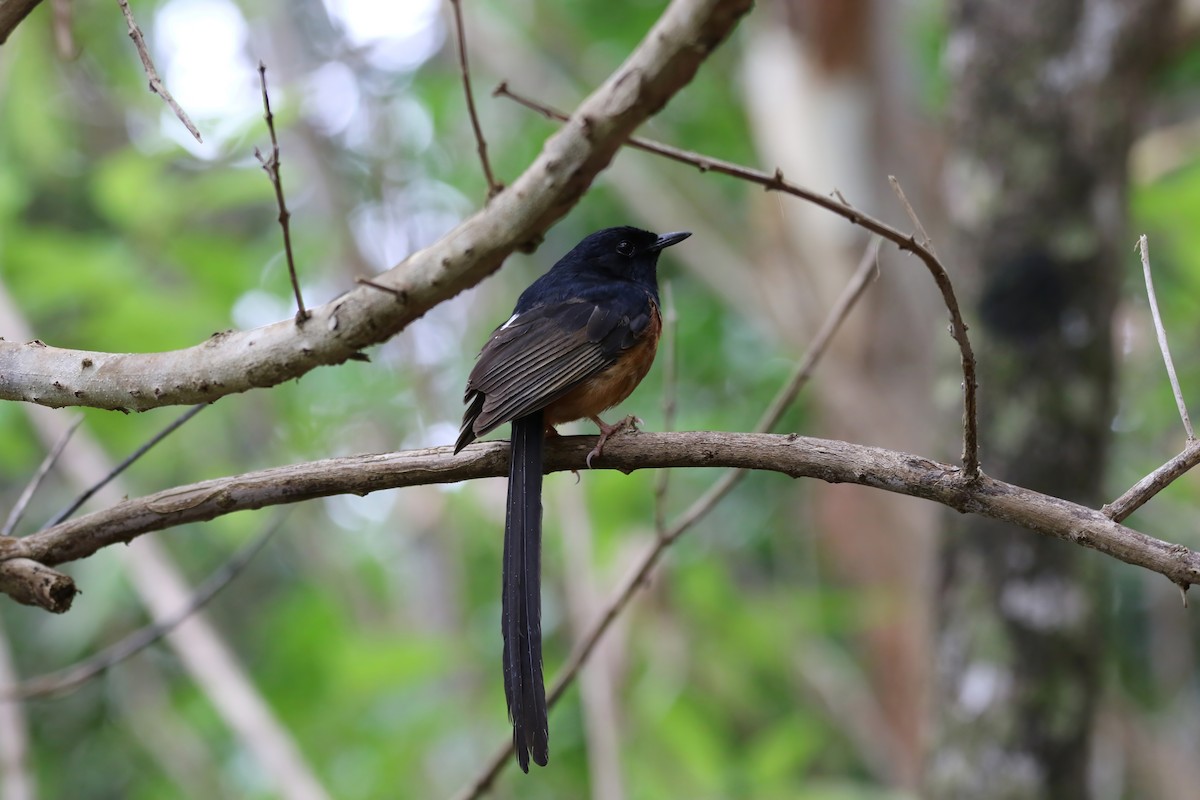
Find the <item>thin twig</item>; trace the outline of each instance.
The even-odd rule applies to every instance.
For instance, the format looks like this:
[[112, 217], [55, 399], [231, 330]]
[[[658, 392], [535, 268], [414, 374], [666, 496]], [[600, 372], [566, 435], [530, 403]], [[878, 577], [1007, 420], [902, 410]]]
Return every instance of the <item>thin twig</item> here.
[[0, 536], [8, 536], [12, 535], [26, 508], [45, 477], [56, 462], [75, 431], [83, 421], [83, 417], [78, 417], [59, 438], [43, 460], [37, 471], [28, 483], [10, 512], [3, 527], [0, 531]]
[[404, 290], [398, 289], [383, 285], [366, 278], [359, 277], [355, 279], [358, 284], [364, 285], [391, 295], [399, 302], [406, 302], [409, 294]]
[[201, 609], [236, 578], [281, 527], [285, 514], [280, 514], [256, 538], [237, 552], [194, 589], [194, 593], [185, 606], [169, 616], [139, 628], [112, 645], [73, 665], [26, 680], [11, 690], [0, 695], [0, 702], [48, 696], [72, 690], [149, 647], [160, 640]]
[[[622, 584], [599, 618], [576, 645], [547, 695], [547, 706], [552, 707], [566, 691], [603, 636], [647, 580], [665, 552], [676, 540], [701, 519], [738, 484], [748, 471], [734, 468], [723, 475], [661, 534]], [[806, 383], [839, 327], [863, 293], [875, 271], [880, 240], [874, 239], [868, 247], [854, 275], [829, 313], [789, 380], [780, 390], [760, 419], [755, 431], [762, 434], [775, 425]], [[512, 741], [499, 749], [476, 778], [456, 796], [456, 800], [474, 800], [485, 793], [505, 766], [511, 763]]]
[[1140, 480], [1117, 499], [1103, 507], [1102, 512], [1115, 521], [1121, 522], [1178, 478], [1200, 463], [1200, 440], [1194, 440], [1189, 442], [1182, 452]]
[[889, 175], [888, 179], [891, 186], [901, 203], [914, 227], [921, 237], [921, 244], [936, 255], [931, 238], [926, 231], [918, 215], [908, 199], [898, 179], [893, 175]]
[[259, 66], [260, 81], [264, 115], [269, 132], [272, 148], [271, 158], [264, 157], [259, 149], [255, 148], [254, 153], [270, 180], [274, 189], [279, 213], [277, 220], [281, 226], [289, 275], [298, 309], [295, 318], [296, 324], [301, 324], [309, 318], [310, 314], [305, 308], [297, 275], [290, 233], [290, 214], [286, 206], [280, 173], [280, 152], [274, 124], [274, 117], [270, 105], [266, 79], [266, 66], [261, 60]]
[[1153, 284], [1148, 248], [1148, 237], [1143, 233], [1138, 240], [1147, 294], [1159, 345], [1189, 444], [1196, 439], [1170, 352], [1164, 325], [1161, 316]]
[[478, 153], [488, 186], [488, 196], [489, 200], [503, 190], [504, 186], [495, 179], [487, 153], [487, 145], [477, 113], [471, 85], [464, 25], [461, 7], [461, 0], [450, 0], [454, 16], [460, 71], [469, 115], [477, 145]]
[[69, 505], [44, 525], [40, 530], [45, 530], [54, 526], [67, 519], [98, 491], [114, 479], [153, 447], [188, 421], [208, 404], [198, 404], [190, 408], [178, 417], [112, 469], [106, 476], [83, 492]]
[[159, 95], [198, 142], [203, 142], [200, 132], [167, 89], [159, 76], [151, 58], [142, 32], [132, 16], [127, 0], [117, 0], [129, 29], [128, 34], [134, 43], [149, 81], [149, 87], [151, 91]]
[[[678, 339], [678, 319], [670, 281], [665, 281], [663, 287], [663, 321], [665, 344], [662, 361], [663, 389], [663, 432], [673, 431], [677, 407]], [[654, 489], [655, 507], [655, 530], [661, 538], [666, 532], [666, 502], [671, 474], [671, 470], [660, 470], [657, 475]]]
[[[976, 362], [956, 295], [948, 274], [935, 253], [917, 240], [913, 234], [906, 234], [846, 204], [786, 181], [780, 169], [771, 174], [637, 137], [631, 137], [625, 141], [626, 145], [693, 166], [703, 172], [716, 172], [763, 186], [766, 190], [783, 192], [795, 196], [845, 218], [852, 223], [880, 236], [920, 259], [931, 274], [941, 294], [951, 320], [950, 333], [958, 345], [963, 376], [963, 478], [970, 482], [980, 477], [978, 430]], [[504, 82], [494, 90], [493, 95], [506, 97], [551, 119], [565, 122], [567, 115], [533, 100], [513, 93]]]

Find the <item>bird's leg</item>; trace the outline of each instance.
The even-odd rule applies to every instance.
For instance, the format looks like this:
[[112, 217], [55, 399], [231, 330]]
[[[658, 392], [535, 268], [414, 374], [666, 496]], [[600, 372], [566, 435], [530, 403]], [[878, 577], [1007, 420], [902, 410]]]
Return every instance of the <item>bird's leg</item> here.
[[597, 415], [589, 418], [600, 428], [600, 434], [597, 444], [589, 453], [586, 459], [587, 466], [592, 469], [592, 458], [602, 455], [603, 446], [613, 434], [627, 429], [638, 430], [637, 425], [645, 423], [636, 416], [630, 415], [612, 425], [605, 424]]

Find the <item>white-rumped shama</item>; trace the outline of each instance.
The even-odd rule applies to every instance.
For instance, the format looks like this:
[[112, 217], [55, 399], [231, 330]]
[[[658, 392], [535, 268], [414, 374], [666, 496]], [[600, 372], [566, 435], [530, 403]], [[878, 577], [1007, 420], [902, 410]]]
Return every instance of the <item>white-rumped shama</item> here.
[[543, 471], [543, 439], [559, 424], [588, 417], [599, 426], [601, 434], [586, 463], [600, 455], [606, 439], [633, 419], [609, 426], [597, 415], [626, 399], [650, 370], [662, 329], [656, 272], [660, 251], [689, 237], [689, 231], [659, 235], [631, 227], [614, 227], [587, 236], [522, 293], [509, 320], [495, 330], [483, 348], [467, 382], [464, 401], [468, 405], [454, 452], [505, 423], [512, 421], [510, 464], [503, 560], [502, 624], [504, 685], [518, 765], [527, 773], [530, 755], [539, 766], [548, 762], [548, 723], [543, 674], [540, 611], [541, 491]]

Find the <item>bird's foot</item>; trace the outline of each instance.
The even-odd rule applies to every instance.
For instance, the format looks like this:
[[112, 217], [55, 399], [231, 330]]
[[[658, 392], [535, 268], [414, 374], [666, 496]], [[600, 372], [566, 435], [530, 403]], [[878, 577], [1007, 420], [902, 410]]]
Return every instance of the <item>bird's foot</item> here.
[[645, 424], [641, 419], [630, 414], [615, 424], [609, 425], [603, 422], [597, 415], [590, 418], [600, 429], [600, 435], [596, 445], [586, 458], [586, 463], [589, 469], [592, 468], [592, 459], [602, 455], [603, 446], [612, 435], [624, 430], [638, 431], [638, 424]]

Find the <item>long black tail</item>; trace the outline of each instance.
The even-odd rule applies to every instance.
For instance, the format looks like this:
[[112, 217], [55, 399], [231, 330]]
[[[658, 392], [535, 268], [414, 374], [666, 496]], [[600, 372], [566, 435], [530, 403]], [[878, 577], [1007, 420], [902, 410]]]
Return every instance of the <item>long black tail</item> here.
[[548, 760], [548, 723], [543, 674], [540, 616], [540, 566], [544, 424], [542, 411], [513, 420], [503, 563], [502, 627], [505, 693], [513, 729], [514, 747], [519, 765], [527, 773], [530, 753], [535, 763], [545, 767]]

